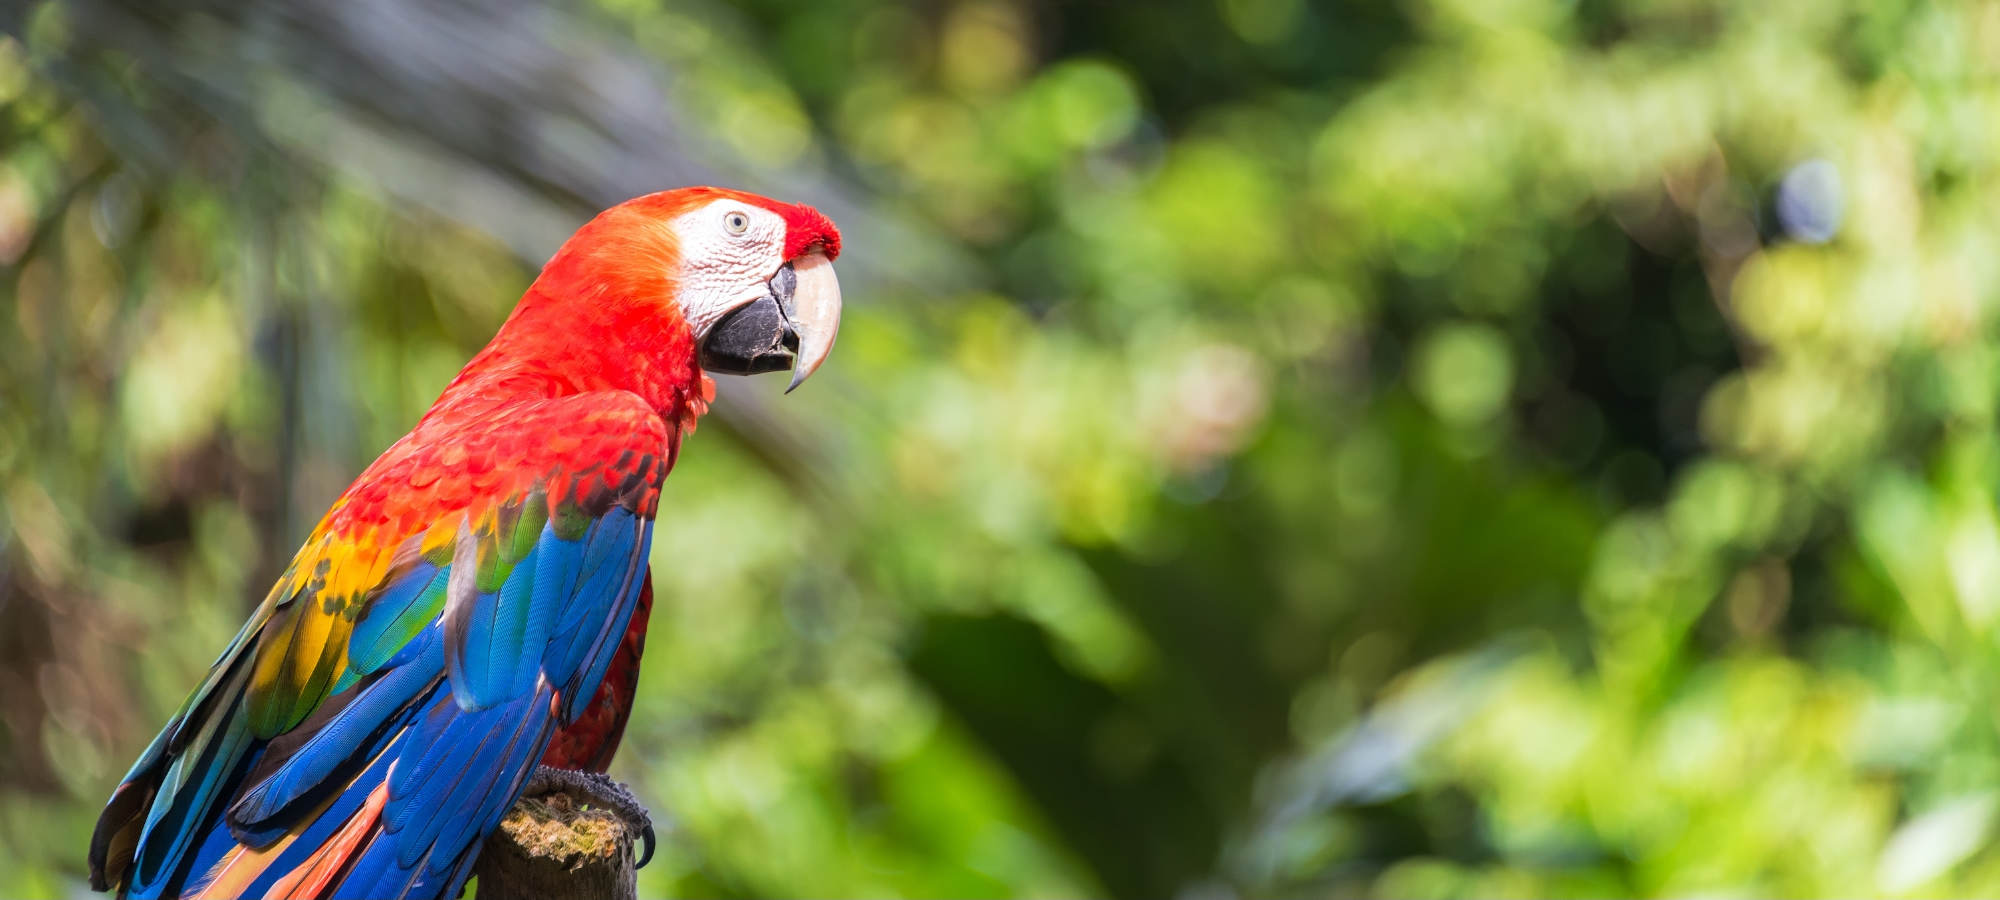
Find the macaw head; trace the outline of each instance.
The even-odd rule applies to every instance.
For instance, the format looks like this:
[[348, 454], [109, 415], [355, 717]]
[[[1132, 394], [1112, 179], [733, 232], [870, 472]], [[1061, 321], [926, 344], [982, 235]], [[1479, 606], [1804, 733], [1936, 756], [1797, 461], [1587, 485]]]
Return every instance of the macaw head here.
[[693, 189], [685, 210], [669, 220], [681, 248], [682, 268], [676, 301], [696, 337], [700, 366], [710, 372], [743, 375], [792, 370], [791, 390], [811, 375], [829, 354], [837, 334], [841, 311], [841, 292], [831, 264], [840, 251], [840, 237], [832, 222], [808, 205], [781, 203], [745, 193], [715, 189]]
[[745, 192], [709, 187], [692, 187], [645, 195], [611, 208], [578, 231], [545, 269], [538, 287], [589, 303], [614, 299], [676, 329], [684, 322], [699, 368], [713, 373], [743, 375], [791, 370], [790, 391], [802, 383], [827, 359], [838, 333], [842, 295], [831, 264], [840, 252], [840, 233], [828, 218], [807, 205], [783, 203]]

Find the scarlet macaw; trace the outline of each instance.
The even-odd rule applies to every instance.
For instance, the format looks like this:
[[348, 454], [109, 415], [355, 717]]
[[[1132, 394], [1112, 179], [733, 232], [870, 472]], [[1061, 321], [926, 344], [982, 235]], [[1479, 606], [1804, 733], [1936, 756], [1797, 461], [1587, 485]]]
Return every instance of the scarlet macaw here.
[[792, 369], [794, 389], [824, 361], [837, 335], [841, 295], [830, 264], [841, 248], [835, 225], [812, 208], [716, 188], [685, 188], [628, 200], [585, 225], [554, 255], [491, 342], [469, 362], [410, 433], [388, 449], [337, 500], [258, 609], [117, 788], [98, 821], [89, 852], [92, 887], [135, 897], [453, 897], [466, 881], [479, 848], [541, 766], [603, 772], [617, 747], [629, 712], [651, 599], [648, 553], [660, 485], [714, 392], [703, 369], [740, 375]]

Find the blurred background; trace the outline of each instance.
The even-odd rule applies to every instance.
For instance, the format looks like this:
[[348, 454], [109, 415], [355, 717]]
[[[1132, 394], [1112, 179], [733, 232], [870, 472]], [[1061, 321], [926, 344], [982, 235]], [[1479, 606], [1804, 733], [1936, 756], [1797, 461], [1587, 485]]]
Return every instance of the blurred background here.
[[664, 844], [641, 882], [646, 896], [1265, 897], [2000, 894], [2000, 450], [1993, 421], [2000, 396], [2000, 3], [1863, 0], [1159, 0], [572, 0], [4, 0], [0, 36], [0, 895], [82, 896], [87, 834], [104, 797], [351, 477], [414, 422], [576, 224], [633, 194], [710, 182], [816, 204], [843, 226], [848, 318], [831, 364], [789, 399], [779, 378], [731, 380], [665, 489], [653, 562], [659, 596], [638, 709], [614, 771], [652, 804]]

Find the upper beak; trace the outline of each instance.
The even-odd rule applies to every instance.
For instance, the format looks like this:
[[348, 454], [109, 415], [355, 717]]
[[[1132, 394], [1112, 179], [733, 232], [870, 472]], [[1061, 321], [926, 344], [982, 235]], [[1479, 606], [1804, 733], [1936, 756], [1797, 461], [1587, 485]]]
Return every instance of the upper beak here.
[[829, 355], [837, 337], [842, 311], [841, 291], [832, 264], [821, 248], [816, 246], [787, 266], [794, 271], [795, 288], [791, 296], [792, 302], [784, 308], [799, 337], [797, 359], [787, 393], [796, 388], [815, 372]]
[[829, 355], [838, 332], [841, 309], [840, 289], [830, 261], [817, 246], [784, 266], [767, 282], [767, 294], [730, 312], [712, 326], [700, 346], [700, 365], [710, 372], [747, 375], [791, 369], [794, 373], [787, 393], [805, 381]]

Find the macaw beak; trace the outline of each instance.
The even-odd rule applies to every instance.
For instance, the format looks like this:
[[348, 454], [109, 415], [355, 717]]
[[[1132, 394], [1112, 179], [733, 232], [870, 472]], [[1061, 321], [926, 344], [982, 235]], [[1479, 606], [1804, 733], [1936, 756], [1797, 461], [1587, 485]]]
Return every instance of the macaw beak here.
[[699, 346], [700, 365], [707, 371], [725, 374], [748, 375], [791, 369], [794, 374], [786, 393], [799, 386], [822, 364], [831, 351], [837, 335], [841, 311], [841, 293], [832, 265], [821, 248], [815, 247], [780, 268], [767, 283], [767, 294], [726, 314], [711, 327]]

